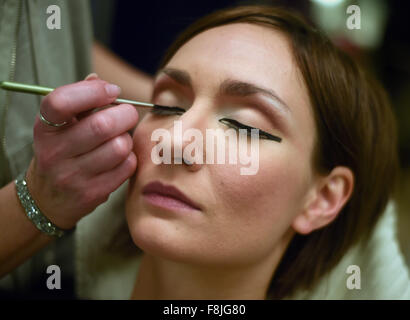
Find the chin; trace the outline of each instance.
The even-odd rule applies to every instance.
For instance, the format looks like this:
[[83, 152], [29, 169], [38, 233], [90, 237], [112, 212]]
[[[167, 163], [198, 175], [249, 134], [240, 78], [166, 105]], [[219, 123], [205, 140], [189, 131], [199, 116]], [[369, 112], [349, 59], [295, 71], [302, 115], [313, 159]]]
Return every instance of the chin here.
[[192, 242], [193, 236], [189, 229], [176, 219], [165, 219], [153, 213], [142, 204], [142, 197], [134, 190], [131, 191], [126, 203], [126, 218], [130, 234], [133, 241], [136, 246], [145, 252], [153, 256], [177, 262], [190, 263], [197, 263], [204, 258], [203, 250]]
[[192, 263], [196, 260], [193, 256], [195, 256], [195, 252], [190, 252], [186, 245], [188, 240], [181, 239], [178, 235], [178, 230], [170, 223], [149, 215], [141, 215], [137, 217], [135, 216], [130, 219], [127, 217], [128, 226], [132, 238], [135, 245], [145, 252], [153, 256], [177, 262]]
[[137, 198], [129, 198], [126, 204], [126, 215], [128, 227], [133, 241], [136, 246], [149, 255], [175, 262], [211, 268], [232, 267], [239, 265], [247, 265], [249, 262], [249, 254], [244, 254], [241, 247], [230, 248], [221, 244], [226, 243], [223, 239], [216, 241], [206, 233], [200, 234], [201, 228], [191, 228], [185, 222], [178, 219], [165, 219], [154, 214], [140, 203]]

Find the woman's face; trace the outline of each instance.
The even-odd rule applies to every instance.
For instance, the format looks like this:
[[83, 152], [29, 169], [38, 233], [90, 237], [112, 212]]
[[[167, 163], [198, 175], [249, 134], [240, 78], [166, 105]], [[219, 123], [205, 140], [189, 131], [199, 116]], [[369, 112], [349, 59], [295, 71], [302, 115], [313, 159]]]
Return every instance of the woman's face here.
[[[153, 103], [184, 108], [186, 112], [182, 114], [160, 115], [149, 113], [143, 118], [134, 132], [134, 150], [138, 158], [138, 168], [130, 184], [126, 205], [126, 215], [130, 231], [135, 244], [145, 251], [168, 259], [203, 265], [246, 265], [269, 258], [277, 245], [292, 229], [291, 225], [296, 216], [303, 210], [308, 193], [313, 183], [311, 156], [315, 139], [315, 127], [307, 93], [285, 36], [278, 32], [261, 26], [242, 23], [236, 23], [211, 29], [196, 36], [179, 49], [156, 79], [153, 95]], [[183, 133], [192, 128], [199, 129], [205, 138], [207, 129], [230, 129], [218, 119], [229, 118], [282, 138], [281, 142], [264, 139], [259, 139], [259, 168], [255, 175], [241, 175], [240, 170], [243, 166], [239, 161], [235, 164], [196, 164], [192, 166], [181, 164], [155, 164], [151, 158], [151, 152], [158, 142], [150, 140], [154, 129], [162, 128], [174, 133], [174, 121], [181, 120]], [[150, 202], [153, 198], [142, 194], [144, 186], [153, 181], [175, 186], [199, 206], [199, 211], [180, 208], [168, 209]], [[254, 87], [267, 89], [274, 92], [276, 98]], [[179, 142], [172, 138], [171, 147], [175, 148]], [[179, 146], [183, 149], [188, 145], [183, 143]], [[204, 158], [206, 153], [204, 141]]]

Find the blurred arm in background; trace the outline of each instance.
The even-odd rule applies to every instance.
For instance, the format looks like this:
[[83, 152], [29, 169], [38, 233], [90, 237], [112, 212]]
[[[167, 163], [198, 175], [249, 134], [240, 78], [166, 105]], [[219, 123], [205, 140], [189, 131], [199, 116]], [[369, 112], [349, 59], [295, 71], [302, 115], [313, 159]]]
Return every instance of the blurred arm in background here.
[[93, 65], [93, 69], [98, 75], [102, 79], [115, 84], [121, 87], [122, 91], [120, 96], [121, 98], [138, 100], [145, 102], [150, 102], [153, 80], [152, 76], [137, 69], [119, 57], [110, 50], [97, 41], [94, 41], [92, 51]]

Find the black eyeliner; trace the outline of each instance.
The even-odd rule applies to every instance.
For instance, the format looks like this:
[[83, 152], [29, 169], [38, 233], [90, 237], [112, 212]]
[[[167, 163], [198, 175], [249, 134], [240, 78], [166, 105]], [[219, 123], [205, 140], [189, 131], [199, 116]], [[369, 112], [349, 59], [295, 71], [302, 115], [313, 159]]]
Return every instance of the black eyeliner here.
[[272, 135], [262, 130], [245, 125], [235, 120], [226, 118], [221, 118], [223, 119], [219, 119], [219, 121], [229, 126], [229, 125], [233, 125], [232, 124], [238, 128], [243, 129], [249, 130], [250, 131], [252, 129], [257, 129], [259, 132], [259, 137], [263, 139], [267, 139], [272, 140], [279, 142], [281, 142], [282, 138]]
[[185, 109], [179, 107], [173, 106], [165, 106], [154, 104], [153, 108], [151, 110], [152, 113], [161, 115], [165, 115], [170, 113], [173, 114], [183, 114], [185, 111]]

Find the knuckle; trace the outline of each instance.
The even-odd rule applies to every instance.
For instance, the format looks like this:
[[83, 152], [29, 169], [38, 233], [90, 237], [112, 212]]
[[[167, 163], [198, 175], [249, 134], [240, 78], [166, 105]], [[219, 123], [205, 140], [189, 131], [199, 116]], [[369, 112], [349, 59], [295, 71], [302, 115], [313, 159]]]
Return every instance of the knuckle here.
[[113, 122], [110, 118], [102, 114], [97, 114], [91, 120], [90, 124], [92, 132], [99, 137], [106, 137], [112, 128]]
[[54, 183], [54, 187], [59, 190], [64, 191], [68, 191], [72, 189], [76, 189], [74, 187], [76, 172], [74, 171], [66, 171], [64, 172], [60, 172], [55, 178]]
[[45, 146], [38, 147], [37, 146], [36, 155], [38, 159], [39, 166], [43, 171], [47, 171], [53, 167], [58, 163], [62, 156], [64, 152], [62, 145], [57, 144], [57, 145], [51, 148], [45, 148]]

